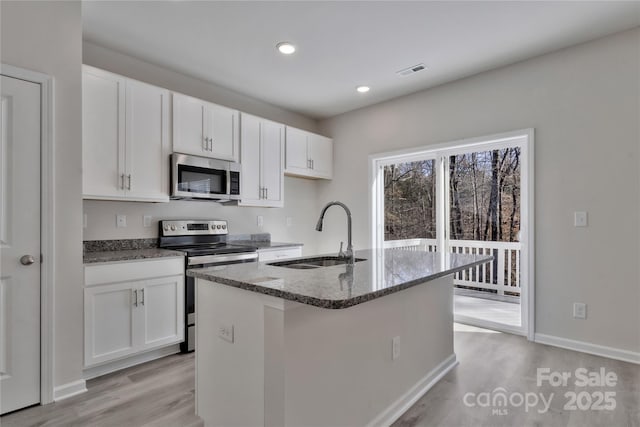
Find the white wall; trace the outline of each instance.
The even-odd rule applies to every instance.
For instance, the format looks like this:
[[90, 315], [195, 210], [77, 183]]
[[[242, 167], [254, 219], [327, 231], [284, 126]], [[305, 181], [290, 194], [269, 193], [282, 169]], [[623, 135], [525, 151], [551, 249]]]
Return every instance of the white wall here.
[[81, 2], [13, 2], [1, 1], [1, 62], [54, 76], [55, 180], [55, 256], [55, 332], [54, 341], [55, 350], [54, 380], [56, 386], [82, 379], [83, 334], [83, 290], [81, 232], [82, 228], [81, 207], [81, 165], [82, 161], [81, 130]]
[[[272, 241], [304, 243], [303, 254], [315, 254], [316, 235], [315, 224], [318, 214], [316, 207], [316, 185], [314, 181], [295, 178], [285, 177], [285, 208], [263, 208], [224, 206], [213, 202], [191, 201], [172, 201], [168, 203], [142, 203], [134, 202], [84, 201], [84, 211], [87, 215], [87, 227], [83, 235], [84, 240], [144, 238], [153, 238], [158, 236], [158, 219], [225, 219], [229, 221], [230, 234], [260, 233], [265, 232], [272, 233]], [[116, 228], [116, 214], [127, 214], [127, 228]], [[152, 226], [148, 228], [143, 227], [143, 215], [152, 215]], [[257, 215], [262, 215], [264, 223], [263, 228], [257, 227]], [[286, 226], [286, 217], [292, 217], [292, 226]]]
[[[87, 226], [83, 234], [83, 240], [142, 238], [158, 236], [157, 220], [179, 218], [228, 219], [231, 234], [270, 232], [273, 240], [304, 243], [303, 253], [315, 253], [316, 187], [315, 181], [286, 177], [285, 182], [285, 208], [255, 208], [223, 206], [212, 202], [172, 201], [167, 204], [159, 204], [124, 202], [84, 201], [84, 211], [87, 215]], [[83, 60], [85, 64], [91, 65], [133, 78], [233, 108], [262, 117], [311, 131], [317, 131], [317, 124], [314, 120], [212, 84], [201, 81], [88, 42], [83, 42]], [[128, 228], [115, 228], [115, 214], [127, 214]], [[154, 219], [151, 228], [142, 227], [142, 215], [151, 215]], [[264, 227], [257, 228], [256, 215], [264, 215]], [[293, 226], [286, 227], [286, 217], [292, 217]]]
[[[640, 105], [640, 30], [635, 29], [546, 55], [332, 118], [320, 123], [321, 129], [335, 139], [334, 181], [319, 184], [319, 205], [336, 198], [352, 208], [354, 216], [354, 239], [356, 248], [369, 246], [368, 203], [368, 154], [415, 147], [531, 127], [535, 128], [536, 280], [536, 332], [623, 349], [640, 352], [640, 248], [640, 172]], [[329, 215], [324, 238], [318, 244], [318, 251], [333, 250], [333, 242], [345, 237], [344, 215], [336, 210]], [[573, 228], [573, 211], [589, 211], [589, 228]], [[588, 303], [588, 320], [573, 320], [572, 302]]]

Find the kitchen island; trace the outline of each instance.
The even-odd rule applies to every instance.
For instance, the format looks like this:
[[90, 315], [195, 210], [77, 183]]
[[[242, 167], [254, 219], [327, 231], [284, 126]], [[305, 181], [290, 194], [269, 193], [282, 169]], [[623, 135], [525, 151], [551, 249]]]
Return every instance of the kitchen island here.
[[236, 265], [189, 271], [197, 279], [196, 386], [196, 411], [207, 426], [382, 425], [391, 423], [457, 363], [453, 349], [453, 273], [491, 261], [491, 256], [416, 252], [394, 249], [356, 251], [356, 263], [314, 268], [313, 263], [321, 258], [304, 258], [306, 264], [294, 261], [279, 262], [277, 266], [266, 263]]

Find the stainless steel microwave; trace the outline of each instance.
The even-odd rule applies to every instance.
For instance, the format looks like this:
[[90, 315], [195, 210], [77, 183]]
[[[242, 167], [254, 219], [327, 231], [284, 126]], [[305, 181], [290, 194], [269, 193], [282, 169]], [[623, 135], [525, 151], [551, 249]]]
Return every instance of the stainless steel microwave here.
[[175, 153], [171, 157], [171, 199], [198, 199], [224, 201], [240, 200], [240, 163]]

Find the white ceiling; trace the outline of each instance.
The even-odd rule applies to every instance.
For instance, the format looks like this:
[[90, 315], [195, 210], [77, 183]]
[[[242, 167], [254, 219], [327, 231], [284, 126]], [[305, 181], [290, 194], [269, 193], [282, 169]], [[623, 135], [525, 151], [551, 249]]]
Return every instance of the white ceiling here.
[[[233, 90], [313, 118], [324, 118], [400, 96], [480, 72], [640, 25], [640, 2], [515, 2], [337, 1], [257, 2], [181, 1], [83, 1], [83, 33], [86, 40]], [[293, 42], [299, 50], [287, 58], [276, 51], [275, 43], [286, 40]], [[429, 69], [407, 77], [397, 77], [396, 71], [423, 62]], [[355, 87], [361, 84], [372, 86], [368, 94], [357, 94]]]

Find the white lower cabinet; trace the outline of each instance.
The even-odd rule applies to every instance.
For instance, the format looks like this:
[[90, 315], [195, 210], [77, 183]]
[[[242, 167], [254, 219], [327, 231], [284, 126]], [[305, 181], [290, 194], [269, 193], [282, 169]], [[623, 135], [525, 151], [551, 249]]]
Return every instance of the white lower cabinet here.
[[300, 257], [302, 256], [302, 246], [296, 247], [291, 247], [280, 249], [274, 249], [258, 250], [258, 262], [276, 261], [283, 260]]
[[184, 338], [184, 278], [182, 257], [159, 260], [130, 262], [111, 264], [98, 264], [85, 267], [84, 311], [85, 329], [85, 368], [123, 358], [142, 352], [181, 342]]

